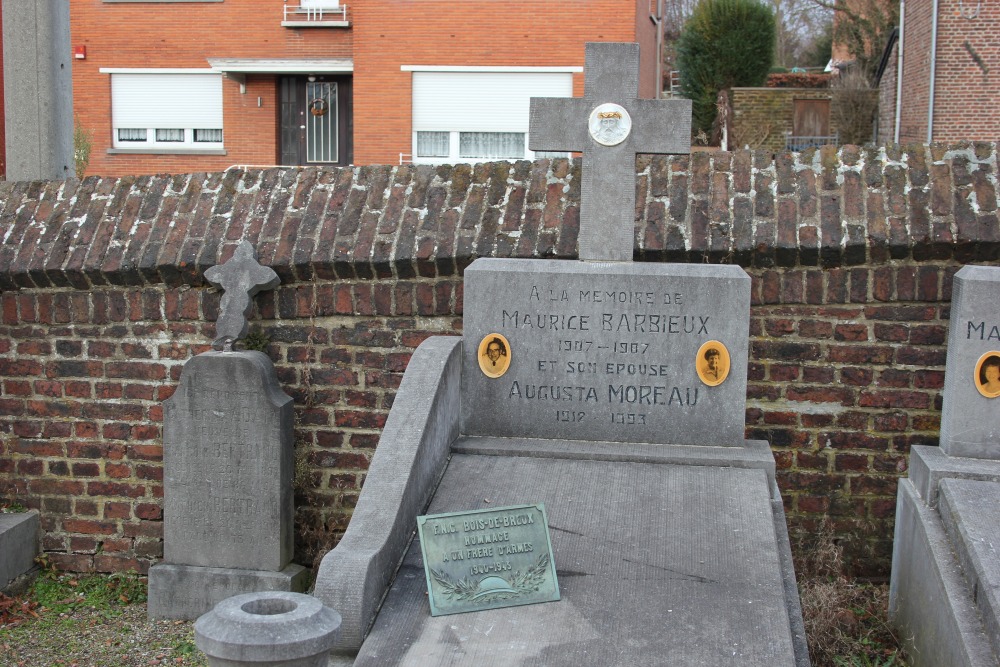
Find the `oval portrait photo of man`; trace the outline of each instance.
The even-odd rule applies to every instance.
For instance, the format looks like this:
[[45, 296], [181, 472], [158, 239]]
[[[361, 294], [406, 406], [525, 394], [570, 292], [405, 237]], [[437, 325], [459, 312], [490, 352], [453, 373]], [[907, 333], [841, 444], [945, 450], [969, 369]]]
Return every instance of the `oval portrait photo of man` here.
[[713, 340], [705, 343], [699, 348], [695, 362], [698, 375], [702, 382], [709, 386], [716, 386], [722, 383], [728, 375], [731, 363], [729, 352], [725, 345], [718, 341]]
[[977, 389], [979, 393], [988, 398], [995, 398], [1000, 395], [1000, 351], [991, 351], [982, 355], [977, 363], [975, 371], [975, 380]]
[[503, 375], [509, 367], [511, 357], [510, 344], [502, 334], [491, 333], [484, 337], [478, 347], [478, 359], [479, 365], [484, 374], [491, 378], [497, 378]]

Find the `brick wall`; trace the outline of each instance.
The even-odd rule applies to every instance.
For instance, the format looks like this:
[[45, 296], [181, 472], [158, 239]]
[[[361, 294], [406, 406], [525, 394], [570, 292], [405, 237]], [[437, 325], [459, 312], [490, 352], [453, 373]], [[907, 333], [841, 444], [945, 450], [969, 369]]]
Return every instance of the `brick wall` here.
[[[994, 140], [1000, 133], [1000, 118], [989, 111], [1000, 94], [1000, 42], [996, 39], [1000, 26], [1000, 3], [940, 0], [938, 20], [933, 140], [943, 142], [970, 139]], [[928, 2], [912, 2], [906, 4], [904, 31], [903, 87], [905, 92], [901, 109], [900, 142], [926, 142], [931, 63], [932, 4]]]
[[[46, 550], [54, 563], [72, 570], [145, 569], [161, 555], [161, 403], [176, 387], [182, 364], [211, 340], [220, 295], [202, 282], [203, 270], [230, 256], [240, 238], [248, 238], [284, 281], [276, 292], [258, 295], [253, 323], [267, 335], [280, 382], [295, 399], [297, 453], [297, 559], [307, 563], [344, 530], [409, 355], [425, 336], [461, 333], [462, 269], [477, 256], [568, 258], [575, 254], [579, 160], [468, 166], [279, 170], [0, 185], [0, 499], [41, 509]], [[908, 447], [937, 441], [951, 277], [964, 262], [995, 262], [999, 249], [995, 144], [860, 150], [854, 147], [790, 154], [722, 152], [639, 160], [637, 258], [642, 261], [736, 262], [753, 277], [747, 433], [771, 441], [779, 466], [779, 482], [793, 531], [811, 531], [826, 517], [846, 545], [853, 574], [884, 577], [889, 570], [896, 479], [906, 473]]]
[[[732, 124], [731, 135], [729, 141], [732, 146], [749, 146], [755, 149], [774, 151], [785, 150], [786, 142], [785, 134], [793, 131], [794, 99], [831, 99], [832, 91], [827, 88], [761, 88], [735, 88], [731, 90]], [[830, 123], [830, 134], [836, 133], [836, 126], [831, 116]]]

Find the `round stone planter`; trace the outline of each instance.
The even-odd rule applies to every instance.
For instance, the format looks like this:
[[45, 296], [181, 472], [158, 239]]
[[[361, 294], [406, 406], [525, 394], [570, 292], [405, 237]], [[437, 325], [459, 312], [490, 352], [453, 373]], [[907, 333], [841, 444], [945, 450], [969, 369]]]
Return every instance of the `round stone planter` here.
[[275, 591], [244, 594], [228, 598], [197, 619], [194, 626], [197, 647], [206, 654], [211, 667], [326, 667], [330, 650], [334, 644], [341, 624], [341, 616], [312, 596], [298, 593]]

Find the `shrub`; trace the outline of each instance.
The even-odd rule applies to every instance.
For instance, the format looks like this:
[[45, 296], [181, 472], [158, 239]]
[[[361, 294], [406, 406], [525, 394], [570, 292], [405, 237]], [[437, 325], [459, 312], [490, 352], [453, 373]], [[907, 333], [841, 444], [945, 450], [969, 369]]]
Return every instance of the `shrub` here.
[[682, 95], [692, 100], [693, 112], [692, 131], [710, 133], [716, 114], [716, 104], [719, 91], [736, 86], [762, 86], [771, 67], [775, 41], [775, 20], [772, 8], [755, 0], [701, 0], [686, 23], [677, 45]]

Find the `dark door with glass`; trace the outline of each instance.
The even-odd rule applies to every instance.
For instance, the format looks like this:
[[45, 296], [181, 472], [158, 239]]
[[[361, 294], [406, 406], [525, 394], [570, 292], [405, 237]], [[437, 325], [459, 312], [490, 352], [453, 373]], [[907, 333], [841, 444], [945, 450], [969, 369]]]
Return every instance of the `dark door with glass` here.
[[286, 76], [279, 79], [280, 119], [279, 163], [285, 165], [349, 165], [353, 162], [352, 81], [351, 76]]

